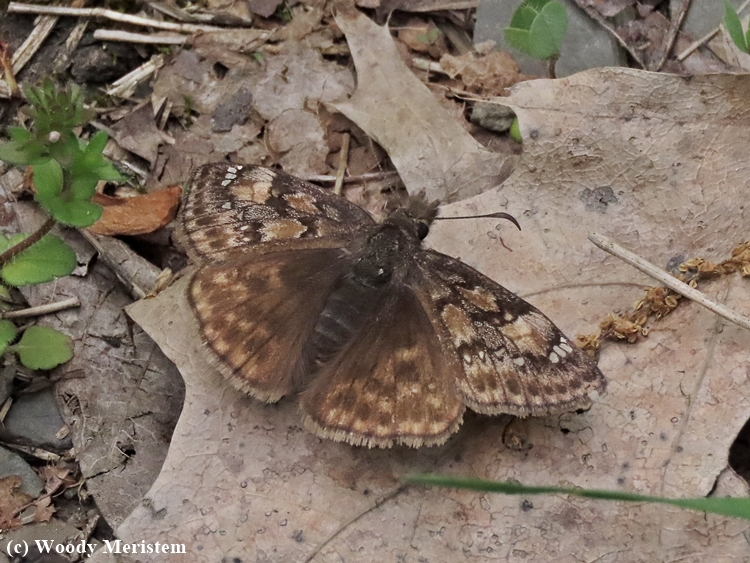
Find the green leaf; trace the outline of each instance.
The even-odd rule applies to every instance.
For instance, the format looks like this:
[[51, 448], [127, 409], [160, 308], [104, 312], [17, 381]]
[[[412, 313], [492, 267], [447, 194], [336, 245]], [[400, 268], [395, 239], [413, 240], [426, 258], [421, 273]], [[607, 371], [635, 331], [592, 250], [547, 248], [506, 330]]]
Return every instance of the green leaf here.
[[25, 129], [17, 127], [8, 127], [8, 133], [11, 138], [11, 142], [0, 144], [0, 160], [17, 165], [26, 165], [40, 163], [49, 159], [49, 153], [46, 146], [35, 138], [30, 132]]
[[552, 1], [545, 5], [538, 17], [533, 22], [530, 32], [531, 56], [540, 59], [548, 59], [559, 54], [567, 30], [568, 22], [567, 13], [564, 6], [556, 1]]
[[[47, 235], [39, 241], [19, 254], [1, 268], [0, 275], [7, 284], [15, 286], [22, 286], [43, 283], [68, 275], [74, 270], [77, 265], [76, 255], [73, 250], [60, 239], [52, 235]], [[4, 250], [16, 244], [21, 240], [25, 239], [28, 235], [13, 236], [10, 240], [0, 240], [0, 244], [5, 246]]]
[[59, 223], [67, 226], [83, 228], [90, 226], [100, 218], [102, 213], [102, 206], [85, 200], [74, 199], [69, 196], [57, 196], [49, 198], [40, 198], [38, 193], [36, 199]]
[[590, 489], [572, 489], [556, 487], [539, 487], [525, 486], [518, 483], [488, 481], [472, 478], [457, 478], [426, 474], [406, 476], [405, 481], [415, 483], [444, 487], [467, 489], [479, 491], [521, 495], [550, 494], [565, 494], [594, 499], [648, 503], [667, 504], [690, 509], [744, 519], [750, 519], [750, 498], [701, 498], [673, 499], [643, 495], [625, 492]]
[[73, 355], [73, 342], [68, 336], [52, 328], [44, 326], [33, 326], [27, 328], [18, 344], [14, 347], [18, 354], [22, 364], [30, 369], [51, 369], [71, 359]]
[[519, 143], [522, 143], [523, 140], [520, 131], [520, 126], [519, 122], [518, 117], [515, 117], [513, 121], [509, 130], [510, 138]]
[[558, 55], [567, 30], [568, 21], [566, 11], [563, 5], [553, 0], [525, 0], [514, 14], [509, 25], [505, 30], [505, 39], [513, 47], [524, 53], [539, 59], [549, 59]]
[[2, 319], [0, 322], [0, 354], [4, 352], [8, 346], [14, 339], [16, 337], [17, 329], [14, 323], [8, 320]]
[[60, 164], [54, 159], [50, 159], [42, 163], [32, 165], [33, 173], [33, 182], [37, 190], [37, 194], [46, 197], [55, 196], [61, 193], [63, 186], [63, 170]]
[[[725, 13], [724, 23], [728, 33], [735, 44], [742, 52], [747, 53], [749, 52], [748, 45], [748, 41], [743, 33], [742, 26], [738, 15], [735, 9], [729, 2], [724, 1]], [[750, 28], [748, 32], [750, 35]]]

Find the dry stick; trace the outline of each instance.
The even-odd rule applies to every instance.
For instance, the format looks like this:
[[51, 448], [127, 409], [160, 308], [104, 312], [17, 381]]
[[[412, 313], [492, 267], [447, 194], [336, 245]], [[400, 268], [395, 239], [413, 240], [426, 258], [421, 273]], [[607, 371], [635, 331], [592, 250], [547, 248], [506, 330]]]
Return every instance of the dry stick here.
[[13, 397], [8, 397], [1, 407], [0, 405], [0, 423], [2, 423], [5, 419], [9, 410], [12, 405], [13, 401]]
[[[722, 29], [719, 26], [702, 37], [693, 43], [676, 57], [677, 61], [682, 62], [696, 50], [709, 41]], [[737, 10], [738, 15], [750, 4], [750, 0], [746, 0]]]
[[[54, 28], [58, 19], [57, 17], [48, 16], [44, 16], [38, 20], [31, 33], [13, 55], [12, 59], [13, 71], [14, 76], [18, 74], [21, 70], [28, 62]], [[0, 83], [0, 97], [6, 98], [10, 97], [11, 92], [8, 83], [3, 80]]]
[[[381, 171], [379, 172], [366, 173], [356, 176], [348, 176], [343, 179], [343, 183], [354, 183], [368, 181], [377, 181], [398, 175], [398, 171]], [[336, 177], [329, 175], [310, 175], [308, 176], [302, 176], [301, 179], [309, 182], [328, 183], [332, 183], [336, 181]]]
[[93, 38], [98, 40], [107, 41], [146, 44], [157, 44], [182, 45], [188, 41], [188, 36], [177, 34], [147, 34], [128, 32], [120, 30], [113, 30], [99, 29], [94, 32]]
[[224, 31], [224, 28], [214, 26], [183, 23], [174, 23], [121, 13], [103, 8], [74, 8], [55, 6], [42, 6], [15, 2], [11, 2], [8, 6], [7, 13], [43, 14], [61, 16], [90, 17], [101, 17], [115, 21], [136, 25], [152, 27], [159, 29], [188, 33], [218, 31]]
[[594, 9], [584, 5], [579, 2], [575, 3], [582, 9], [593, 19], [608, 31], [633, 58], [644, 70], [646, 67], [642, 59], [638, 53], [620, 37], [614, 28], [610, 26], [600, 13]]
[[123, 76], [111, 84], [111, 85], [106, 91], [109, 96], [130, 97], [139, 83], [145, 80], [165, 64], [164, 55], [155, 55], [146, 62], [129, 73]]
[[53, 217], [49, 217], [39, 229], [15, 245], [9, 248], [0, 255], [0, 265], [3, 265], [38, 241], [51, 230], [56, 223], [55, 219]]
[[53, 61], [52, 70], [53, 74], [63, 73], [67, 67], [69, 61], [72, 54], [76, 49], [82, 38], [88, 26], [88, 20], [82, 19], [77, 22], [67, 39], [63, 48], [58, 53]]
[[342, 144], [339, 156], [339, 164], [334, 185], [333, 192], [338, 195], [341, 195], [344, 177], [346, 172], [350, 140], [350, 133], [346, 132], [343, 136]]
[[1, 314], [0, 318], [10, 319], [15, 318], [22, 318], [40, 316], [57, 312], [66, 309], [74, 307], [79, 307], [81, 303], [77, 297], [72, 297], [64, 300], [47, 304], [14, 311], [9, 311]]
[[596, 233], [592, 233], [588, 237], [591, 242], [601, 249], [617, 257], [663, 284], [674, 291], [691, 300], [696, 302], [729, 321], [742, 327], [750, 330], [750, 320], [725, 306], [708, 298], [704, 294], [672, 276], [668, 273], [613, 242], [605, 237]]
[[673, 47], [690, 6], [691, 0], [682, 0], [682, 8], [676, 20], [672, 22], [666, 44], [658, 62], [651, 70], [657, 72], [661, 70], [667, 59]]

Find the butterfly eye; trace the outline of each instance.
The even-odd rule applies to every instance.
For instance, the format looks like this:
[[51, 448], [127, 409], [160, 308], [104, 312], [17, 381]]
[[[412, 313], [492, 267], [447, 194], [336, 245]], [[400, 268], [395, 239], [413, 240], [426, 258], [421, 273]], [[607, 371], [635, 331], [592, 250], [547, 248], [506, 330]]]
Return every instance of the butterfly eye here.
[[417, 235], [420, 240], [423, 240], [427, 235], [429, 231], [429, 226], [425, 223], [421, 221], [416, 222], [417, 228]]

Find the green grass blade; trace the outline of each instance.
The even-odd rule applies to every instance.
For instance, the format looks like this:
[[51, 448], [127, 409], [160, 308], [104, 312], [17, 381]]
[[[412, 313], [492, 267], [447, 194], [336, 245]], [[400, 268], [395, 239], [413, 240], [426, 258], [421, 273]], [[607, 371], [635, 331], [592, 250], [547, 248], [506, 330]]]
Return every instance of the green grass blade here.
[[725, 9], [725, 13], [724, 24], [731, 38], [737, 47], [743, 52], [748, 53], [748, 44], [744, 34], [743, 33], [741, 23], [737, 13], [732, 5], [725, 1], [724, 3]]
[[633, 502], [665, 504], [706, 512], [750, 520], [750, 498], [702, 498], [672, 499], [625, 492], [590, 489], [572, 489], [557, 487], [544, 487], [526, 486], [518, 483], [508, 482], [495, 482], [472, 478], [459, 478], [428, 474], [405, 476], [404, 481], [414, 483], [435, 486], [466, 489], [487, 492], [521, 495], [552, 494], [565, 494], [594, 499]]

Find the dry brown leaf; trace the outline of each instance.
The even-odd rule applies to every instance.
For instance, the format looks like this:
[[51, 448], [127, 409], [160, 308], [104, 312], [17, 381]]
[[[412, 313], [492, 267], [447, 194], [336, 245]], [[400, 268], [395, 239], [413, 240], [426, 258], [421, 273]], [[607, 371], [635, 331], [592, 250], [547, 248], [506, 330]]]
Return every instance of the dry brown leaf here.
[[[320, 440], [300, 430], [298, 410], [291, 399], [269, 407], [238, 394], [202, 360], [196, 326], [184, 301], [184, 282], [152, 300], [133, 305], [129, 311], [176, 363], [186, 381], [187, 399], [165, 466], [146, 500], [117, 531], [124, 540], [186, 542], [199, 561], [214, 561], [224, 556], [297, 562], [408, 560], [452, 561], [472, 557], [488, 561], [605, 560], [618, 563], [637, 561], [737, 561], [746, 556], [748, 522], [661, 506], [598, 502], [559, 495], [528, 499], [451, 490], [400, 488], [401, 474], [428, 471], [542, 485], [562, 485], [623, 490], [676, 497], [709, 495], [715, 486], [719, 494], [747, 495], [748, 487], [727, 468], [728, 447], [750, 414], [749, 360], [750, 334], [687, 302], [653, 325], [649, 337], [637, 346], [605, 344], [599, 365], [609, 380], [609, 392], [586, 413], [527, 420], [472, 416], [452, 439], [437, 449], [373, 451]], [[507, 101], [518, 113], [525, 141], [523, 163], [501, 189], [443, 209], [445, 215], [504, 209], [519, 218], [524, 232], [516, 233], [494, 219], [437, 223], [427, 241], [431, 247], [460, 257], [542, 308], [569, 336], [595, 327], [607, 312], [633, 304], [650, 281], [587, 243], [586, 234], [598, 230], [661, 265], [680, 254], [717, 259], [726, 255], [746, 233], [747, 198], [750, 76], [685, 78], [619, 69], [601, 69], [554, 81], [543, 80], [519, 84]], [[713, 296], [747, 314], [747, 286], [736, 276], [705, 284]], [[606, 188], [614, 195], [593, 205], [587, 191]], [[502, 249], [500, 235], [513, 252]]]
[[498, 185], [510, 175], [512, 158], [490, 152], [481, 145], [447, 112], [442, 108], [432, 92], [411, 72], [399, 56], [388, 29], [377, 25], [364, 15], [356, 12], [339, 12], [335, 21], [346, 35], [357, 71], [357, 89], [348, 101], [339, 101], [333, 105], [361, 128], [386, 150], [409, 191], [414, 192], [424, 190], [430, 198], [448, 202], [480, 193]]
[[33, 500], [31, 496], [19, 490], [23, 482], [20, 476], [12, 475], [6, 477], [0, 478], [0, 531], [5, 531], [15, 529], [21, 526], [22, 522], [17, 517], [17, 512], [24, 506], [28, 504]]
[[414, 18], [410, 18], [405, 25], [399, 28], [398, 33], [398, 38], [403, 42], [412, 50], [421, 53], [425, 53], [436, 59], [440, 58], [447, 51], [444, 35], [434, 23]]
[[480, 93], [484, 96], [498, 96], [507, 94], [507, 88], [521, 81], [531, 78], [521, 74], [519, 66], [508, 53], [501, 51], [492, 51], [488, 54], [478, 56], [472, 53], [467, 53], [458, 57], [448, 54], [444, 55], [440, 61], [440, 65], [451, 77], [460, 76], [463, 83], [469, 91]]
[[33, 502], [35, 509], [33, 517], [33, 521], [38, 523], [41, 522], [49, 522], [52, 517], [56, 512], [56, 508], [51, 503], [51, 499], [49, 495], [45, 495]]
[[163, 189], [146, 194], [138, 195], [134, 197], [112, 197], [97, 193], [92, 199], [93, 202], [103, 206], [103, 212], [101, 218], [88, 229], [95, 234], [108, 236], [123, 235], [136, 235], [150, 233], [165, 226], [175, 217], [180, 201], [182, 190], [179, 186], [170, 186]]
[[120, 146], [143, 158], [153, 165], [157, 157], [160, 145], [171, 144], [175, 141], [167, 134], [159, 129], [156, 124], [153, 110], [150, 104], [144, 104], [121, 119], [111, 127], [113, 137]]

